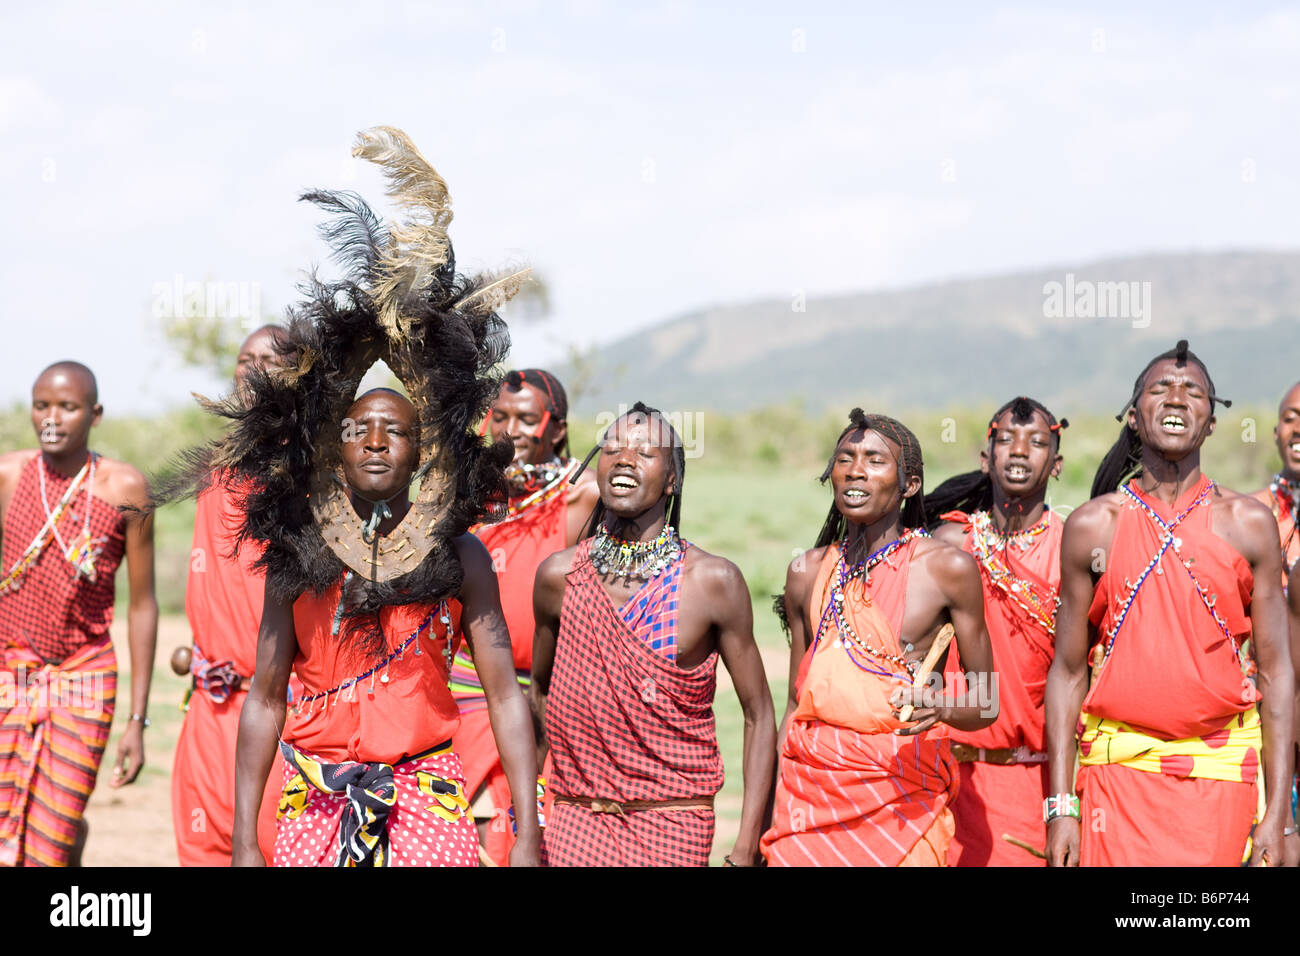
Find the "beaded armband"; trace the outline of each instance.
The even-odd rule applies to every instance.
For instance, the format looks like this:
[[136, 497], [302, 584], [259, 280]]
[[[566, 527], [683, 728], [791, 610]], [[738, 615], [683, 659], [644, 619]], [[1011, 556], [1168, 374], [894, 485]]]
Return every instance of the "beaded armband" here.
[[1076, 819], [1081, 819], [1080, 799], [1077, 795], [1070, 793], [1062, 793], [1047, 797], [1044, 801], [1044, 818], [1045, 824], [1061, 817], [1072, 817]]

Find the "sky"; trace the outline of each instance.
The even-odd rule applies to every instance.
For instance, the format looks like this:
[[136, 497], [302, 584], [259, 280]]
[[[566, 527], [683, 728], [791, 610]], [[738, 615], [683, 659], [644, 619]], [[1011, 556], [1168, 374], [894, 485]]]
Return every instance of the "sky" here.
[[275, 316], [291, 303], [304, 270], [328, 260], [314, 209], [296, 199], [308, 187], [356, 189], [385, 212], [380, 174], [349, 154], [356, 131], [379, 124], [403, 127], [448, 182], [456, 215], [450, 231], [463, 271], [531, 264], [550, 289], [550, 316], [512, 321], [512, 365], [539, 365], [701, 307], [767, 298], [816, 297], [1154, 252], [1300, 248], [1300, 8], [1277, 4], [897, 4], [625, 3], [564, 0], [547, 3], [192, 4], [33, 4], [5, 8], [0, 36], [0, 194], [11, 220], [0, 233], [0, 282], [6, 347], [0, 349], [0, 404], [26, 400], [35, 373], [54, 360], [76, 358], [95, 368], [107, 413], [148, 414], [223, 388], [211, 375], [185, 367], [160, 331], [193, 282], [236, 291], [238, 310]]

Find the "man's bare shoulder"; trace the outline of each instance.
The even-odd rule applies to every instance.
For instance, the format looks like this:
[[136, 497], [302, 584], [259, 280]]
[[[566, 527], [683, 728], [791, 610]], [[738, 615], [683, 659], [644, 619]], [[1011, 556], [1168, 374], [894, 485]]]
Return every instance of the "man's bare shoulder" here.
[[1226, 514], [1230, 521], [1240, 525], [1252, 534], [1266, 535], [1270, 541], [1277, 537], [1277, 521], [1270, 506], [1252, 495], [1240, 493], [1233, 490], [1219, 486], [1212, 506], [1222, 514]]
[[830, 546], [819, 546], [800, 553], [790, 562], [787, 571], [785, 590], [787, 599], [800, 599], [810, 594], [819, 570]]
[[978, 564], [972, 556], [956, 543], [933, 536], [918, 539], [913, 555], [913, 560], [937, 577], [957, 578], [968, 575], [973, 575], [977, 581], [979, 574]]
[[576, 481], [572, 483], [567, 491], [567, 503], [571, 505], [578, 504], [587, 504], [594, 505], [599, 496], [598, 484], [594, 472], [589, 468], [583, 470]]
[[578, 546], [576, 545], [554, 553], [547, 557], [539, 564], [536, 574], [536, 582], [555, 583], [557, 579], [562, 580], [572, 569]]
[[725, 558], [711, 553], [698, 546], [692, 545], [686, 553], [686, 560], [682, 574], [711, 589], [726, 589], [745, 585], [743, 574], [737, 565]]
[[1273, 493], [1269, 487], [1266, 487], [1249, 493], [1250, 497], [1260, 502], [1271, 509], [1273, 505]]
[[967, 532], [963, 523], [954, 521], [944, 521], [931, 532], [932, 536], [935, 540], [943, 542], [962, 549], [967, 536]]
[[97, 481], [96, 494], [115, 507], [147, 508], [149, 504], [149, 487], [147, 479], [138, 469], [128, 463], [101, 456], [96, 463]]
[[468, 569], [486, 565], [490, 568], [491, 558], [487, 548], [475, 534], [467, 532], [452, 539], [451, 543], [463, 567]]
[[16, 479], [26, 465], [30, 462], [40, 453], [38, 449], [22, 449], [0, 454], [0, 480]]
[[1085, 501], [1071, 512], [1065, 520], [1065, 532], [1075, 536], [1101, 532], [1112, 526], [1125, 500], [1124, 495], [1120, 492], [1112, 492]]

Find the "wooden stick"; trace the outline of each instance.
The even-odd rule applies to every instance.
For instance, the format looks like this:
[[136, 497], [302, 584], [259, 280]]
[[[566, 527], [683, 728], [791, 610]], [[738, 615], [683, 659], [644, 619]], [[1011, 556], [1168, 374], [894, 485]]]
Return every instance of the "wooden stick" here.
[[[912, 687], [917, 688], [925, 686], [934, 668], [956, 634], [951, 623], [944, 625], [934, 639], [914, 678]], [[900, 710], [899, 721], [906, 722], [911, 720], [914, 709], [911, 704], [907, 704]]]
[[1025, 850], [1037, 858], [1042, 859], [1046, 859], [1046, 853], [1039, 850], [1030, 844], [1004, 833], [1002, 839], [1013, 845]]

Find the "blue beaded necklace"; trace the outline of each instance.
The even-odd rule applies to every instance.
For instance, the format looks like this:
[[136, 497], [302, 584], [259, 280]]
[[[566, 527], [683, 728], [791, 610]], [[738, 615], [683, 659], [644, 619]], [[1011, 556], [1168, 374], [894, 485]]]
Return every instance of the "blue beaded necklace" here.
[[891, 677], [898, 674], [855, 654], [855, 648], [875, 658], [894, 665], [911, 676], [917, 667], [916, 663], [898, 655], [892, 655], [869, 644], [857, 635], [843, 614], [844, 592], [848, 582], [862, 576], [864, 589], [869, 586], [871, 570], [883, 561], [887, 561], [897, 550], [916, 538], [931, 536], [924, 528], [914, 528], [907, 531], [899, 537], [850, 567], [845, 560], [848, 544], [847, 536], [839, 543], [840, 555], [829, 599], [820, 619], [813, 647], [816, 648], [825, 632], [828, 619], [833, 619], [847, 656], [860, 670], [880, 676]]
[[[1106, 632], [1109, 639], [1105, 649], [1103, 660], [1108, 659], [1119, 631], [1135, 599], [1138, 590], [1153, 570], [1158, 574], [1163, 574], [1163, 569], [1159, 565], [1166, 552], [1172, 547], [1177, 555], [1180, 551], [1182, 541], [1173, 532], [1197, 506], [1208, 506], [1208, 496], [1217, 489], [1217, 484], [1211, 480], [1188, 506], [1169, 523], [1165, 522], [1143, 498], [1127, 483], [1120, 490], [1134, 502], [1129, 506], [1141, 508], [1163, 533], [1161, 546], [1139, 577], [1137, 583], [1129, 582], [1127, 577], [1124, 582], [1128, 592], [1114, 625]], [[1217, 597], [1211, 597], [1192, 570], [1190, 560], [1181, 560], [1182, 564], [1203, 604], [1227, 639], [1239, 664], [1242, 664], [1240, 648], [1230, 629], [1215, 608]]]

